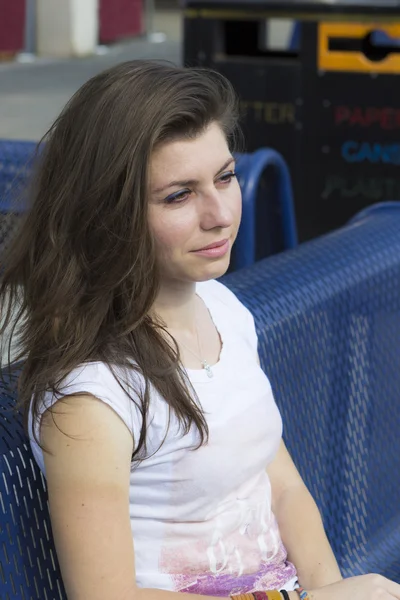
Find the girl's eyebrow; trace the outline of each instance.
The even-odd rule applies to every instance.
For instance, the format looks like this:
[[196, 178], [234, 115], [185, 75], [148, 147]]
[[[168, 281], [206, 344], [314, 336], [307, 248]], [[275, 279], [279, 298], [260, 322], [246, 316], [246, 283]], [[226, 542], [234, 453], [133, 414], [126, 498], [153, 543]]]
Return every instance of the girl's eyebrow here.
[[[181, 180], [173, 181], [162, 187], [154, 190], [153, 193], [156, 194], [163, 192], [172, 187], [184, 187], [197, 185], [200, 182], [197, 180], [191, 179], [189, 180]], [[218, 171], [215, 176], [216, 176], [226, 169], [231, 163], [235, 161], [234, 157], [231, 156]]]

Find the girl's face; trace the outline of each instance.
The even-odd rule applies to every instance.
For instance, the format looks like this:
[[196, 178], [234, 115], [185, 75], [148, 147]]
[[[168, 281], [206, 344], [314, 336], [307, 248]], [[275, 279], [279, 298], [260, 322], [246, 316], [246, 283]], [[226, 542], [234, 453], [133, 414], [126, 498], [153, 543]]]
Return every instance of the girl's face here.
[[236, 238], [241, 218], [241, 191], [235, 175], [235, 162], [228, 147], [226, 139], [218, 124], [212, 123], [206, 131], [194, 139], [169, 142], [162, 145], [154, 151], [150, 163], [149, 225], [155, 237], [163, 282], [173, 281], [199, 282], [220, 277], [225, 273], [229, 265], [232, 246]]

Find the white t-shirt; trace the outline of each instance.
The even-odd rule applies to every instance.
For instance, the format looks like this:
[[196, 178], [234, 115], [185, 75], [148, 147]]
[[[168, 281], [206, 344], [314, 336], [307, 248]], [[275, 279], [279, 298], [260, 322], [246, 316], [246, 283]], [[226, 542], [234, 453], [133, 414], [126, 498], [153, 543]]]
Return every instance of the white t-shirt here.
[[[137, 584], [141, 587], [227, 597], [233, 594], [279, 588], [294, 589], [297, 580], [295, 567], [288, 561], [275, 518], [271, 510], [271, 489], [266, 467], [275, 457], [282, 435], [282, 421], [268, 380], [257, 362], [257, 338], [253, 317], [230, 290], [217, 281], [197, 284], [197, 293], [205, 303], [219, 332], [223, 344], [219, 362], [212, 367], [213, 378], [209, 378], [205, 370], [186, 370], [197, 394], [209, 426], [209, 443], [195, 451], [199, 435], [194, 428], [183, 436], [173, 415], [164, 444], [159, 447], [167, 431], [168, 405], [153, 388], [150, 403], [147, 453], [151, 456], [130, 470], [130, 521], [134, 540]], [[137, 441], [141, 425], [138, 409], [121, 389], [104, 363], [94, 362], [75, 369], [66, 380], [65, 393], [90, 392], [111, 407], [122, 419]], [[32, 449], [37, 462], [44, 473], [43, 453], [31, 436]], [[41, 408], [41, 413], [56, 400], [49, 394]], [[139, 374], [131, 372], [137, 384]]]

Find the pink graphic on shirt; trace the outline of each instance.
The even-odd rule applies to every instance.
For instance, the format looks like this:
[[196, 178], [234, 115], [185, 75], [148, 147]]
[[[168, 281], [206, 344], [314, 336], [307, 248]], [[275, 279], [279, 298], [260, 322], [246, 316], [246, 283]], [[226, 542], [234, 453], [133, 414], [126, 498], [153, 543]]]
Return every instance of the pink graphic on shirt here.
[[193, 594], [226, 597], [236, 594], [249, 593], [256, 591], [264, 591], [270, 589], [278, 589], [283, 588], [284, 584], [296, 576], [296, 572], [295, 568], [291, 563], [287, 561], [287, 553], [282, 543], [280, 550], [272, 562], [266, 563], [262, 563], [258, 571], [254, 573], [247, 573], [240, 576], [231, 574], [210, 574], [195, 575], [185, 574], [179, 575], [175, 574], [171, 576], [173, 580], [175, 591], [184, 592]]
[[179, 525], [174, 536], [172, 529], [164, 542], [159, 565], [160, 571], [170, 575], [175, 591], [204, 595], [227, 596], [234, 594], [278, 588], [296, 576], [296, 569], [287, 559], [287, 553], [281, 540], [276, 520], [269, 508], [269, 502], [265, 497], [259, 498], [257, 492], [252, 499], [238, 499], [228, 507], [225, 503], [208, 522], [198, 523], [197, 542], [179, 540]]

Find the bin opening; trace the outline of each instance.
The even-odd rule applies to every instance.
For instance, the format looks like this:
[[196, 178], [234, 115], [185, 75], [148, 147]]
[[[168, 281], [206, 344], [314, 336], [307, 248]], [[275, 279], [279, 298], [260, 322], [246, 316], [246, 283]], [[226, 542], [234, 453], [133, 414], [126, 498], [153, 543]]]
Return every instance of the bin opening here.
[[263, 57], [270, 56], [286, 58], [295, 58], [299, 56], [299, 49], [294, 47], [289, 35], [287, 44], [279, 44], [279, 48], [271, 39], [271, 30], [270, 23], [264, 20], [242, 21], [227, 20], [223, 22], [224, 51], [227, 56], [248, 57]]
[[385, 31], [381, 30], [377, 30], [372, 32], [372, 41], [374, 45], [379, 46], [383, 46], [388, 47], [393, 46], [400, 47], [400, 38], [394, 37], [390, 35]]
[[400, 40], [395, 39], [388, 36], [384, 38], [380, 35], [384, 32], [374, 31], [361, 38], [339, 37], [335, 37], [329, 38], [329, 51], [334, 52], [349, 52], [362, 53], [372, 62], [380, 62], [384, 60], [393, 53], [400, 54]]

